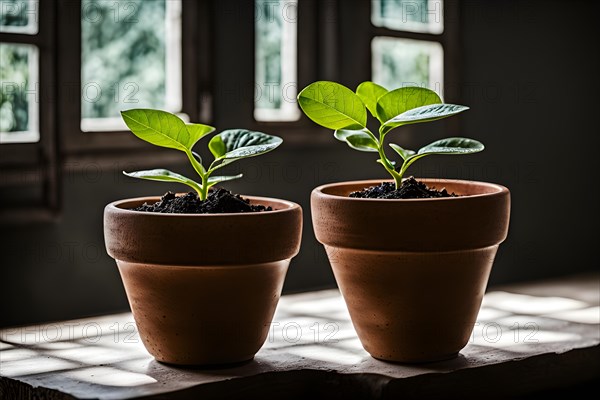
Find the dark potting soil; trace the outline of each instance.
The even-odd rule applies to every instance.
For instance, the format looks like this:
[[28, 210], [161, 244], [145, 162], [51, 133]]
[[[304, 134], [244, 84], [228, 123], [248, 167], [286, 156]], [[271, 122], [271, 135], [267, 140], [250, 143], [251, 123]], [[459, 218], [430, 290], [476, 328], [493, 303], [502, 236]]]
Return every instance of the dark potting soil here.
[[360, 198], [398, 199], [436, 198], [451, 197], [459, 197], [454, 193], [448, 193], [446, 189], [438, 190], [435, 188], [431, 188], [422, 182], [418, 181], [413, 177], [409, 177], [408, 179], [404, 180], [400, 188], [397, 191], [393, 182], [384, 182], [379, 185], [366, 188], [360, 191], [350, 193], [349, 197]]
[[243, 198], [239, 195], [233, 194], [229, 191], [221, 188], [211, 189], [206, 200], [202, 202], [196, 193], [190, 192], [181, 196], [177, 196], [172, 192], [168, 192], [162, 196], [160, 200], [152, 204], [145, 203], [142, 205], [132, 210], [141, 211], [161, 213], [179, 213], [202, 214], [237, 213], [271, 211], [272, 207], [266, 207], [262, 205], [253, 205], [249, 204], [249, 200]]

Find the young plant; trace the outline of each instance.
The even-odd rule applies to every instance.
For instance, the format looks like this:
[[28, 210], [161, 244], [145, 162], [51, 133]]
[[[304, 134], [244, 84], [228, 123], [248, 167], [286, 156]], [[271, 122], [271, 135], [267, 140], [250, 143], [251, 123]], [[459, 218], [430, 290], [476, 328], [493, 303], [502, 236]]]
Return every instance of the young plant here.
[[242, 174], [231, 176], [211, 176], [215, 171], [231, 163], [241, 159], [260, 155], [268, 152], [279, 146], [282, 142], [281, 138], [263, 133], [241, 129], [226, 130], [215, 136], [209, 141], [208, 146], [214, 158], [207, 169], [203, 166], [201, 157], [191, 149], [198, 141], [213, 132], [215, 128], [207, 125], [186, 123], [175, 115], [164, 111], [149, 109], [133, 109], [121, 112], [123, 119], [128, 127], [137, 137], [154, 145], [179, 150], [185, 153], [201, 180], [198, 182], [181, 175], [165, 169], [157, 169], [123, 173], [129, 177], [158, 181], [177, 182], [187, 185], [195, 190], [201, 200], [206, 200], [209, 188], [220, 182], [241, 178]]
[[[356, 93], [344, 86], [334, 82], [319, 81], [311, 84], [302, 90], [298, 96], [298, 102], [304, 113], [312, 120], [323, 127], [334, 130], [334, 138], [345, 142], [355, 150], [370, 152], [377, 152], [379, 156], [378, 161], [393, 178], [397, 189], [402, 185], [402, 178], [406, 171], [414, 162], [423, 157], [434, 154], [468, 154], [481, 151], [485, 148], [482, 143], [472, 139], [456, 137], [442, 139], [429, 144], [416, 151], [406, 149], [395, 143], [389, 143], [390, 147], [401, 157], [402, 163], [399, 167], [385, 155], [384, 144], [386, 135], [400, 126], [437, 120], [458, 114], [468, 109], [466, 106], [444, 103], [438, 94], [431, 90], [419, 87], [404, 87], [390, 91], [372, 82], [363, 82], [357, 88]], [[367, 128], [367, 109], [380, 123], [377, 136]]]

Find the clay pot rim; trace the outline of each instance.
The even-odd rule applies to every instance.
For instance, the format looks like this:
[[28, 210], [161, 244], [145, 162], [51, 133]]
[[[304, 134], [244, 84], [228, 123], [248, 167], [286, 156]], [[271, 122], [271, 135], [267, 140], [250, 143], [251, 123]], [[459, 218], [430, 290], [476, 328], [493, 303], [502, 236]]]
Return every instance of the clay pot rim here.
[[479, 186], [484, 186], [493, 190], [487, 193], [483, 193], [463, 195], [456, 197], [434, 198], [400, 199], [357, 198], [327, 193], [326, 190], [343, 186], [365, 185], [364, 187], [373, 186], [385, 182], [395, 182], [391, 179], [374, 179], [336, 182], [322, 185], [313, 189], [313, 194], [323, 198], [334, 199], [342, 199], [355, 202], [367, 202], [397, 204], [400, 203], [454, 201], [476, 198], [505, 195], [510, 192], [507, 187], [493, 183], [479, 181], [436, 178], [415, 178], [416, 180], [421, 181], [427, 184], [432, 183], [450, 183], [454, 185]]
[[[301, 208], [299, 204], [291, 201], [281, 199], [266, 197], [240, 195], [244, 198], [249, 200], [253, 204], [258, 204], [271, 203], [272, 208], [275, 205], [283, 207], [269, 211], [251, 212], [229, 213], [204, 214], [194, 213], [159, 213], [133, 210], [128, 208], [130, 207], [143, 204], [145, 202], [157, 202], [162, 196], [148, 196], [122, 199], [109, 203], [105, 208], [121, 213], [136, 214], [147, 216], [171, 218], [204, 218], [233, 217], [248, 218], [257, 217], [266, 214], [270, 215], [275, 214], [282, 213]], [[176, 193], [176, 195], [181, 195], [186, 193]]]

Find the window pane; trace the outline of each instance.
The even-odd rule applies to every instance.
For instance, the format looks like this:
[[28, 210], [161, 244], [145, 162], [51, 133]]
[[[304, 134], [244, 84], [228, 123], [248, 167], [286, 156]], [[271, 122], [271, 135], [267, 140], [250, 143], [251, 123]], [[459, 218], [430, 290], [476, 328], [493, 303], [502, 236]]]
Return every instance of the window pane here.
[[39, 141], [38, 114], [39, 93], [38, 70], [38, 50], [36, 46], [31, 45], [0, 43], [0, 80], [1, 84], [0, 99], [0, 143], [22, 143]]
[[429, 88], [439, 93], [443, 92], [443, 49], [439, 43], [426, 41], [385, 37], [375, 37], [372, 42], [372, 63], [373, 81], [389, 89], [407, 86], [420, 86]]
[[300, 116], [296, 98], [297, 90], [297, 74], [296, 70], [297, 50], [297, 0], [255, 0], [255, 106], [254, 115], [256, 120], [263, 121], [290, 121], [297, 120]]
[[38, 31], [38, 0], [0, 0], [0, 32], [18, 33], [27, 34], [36, 34]]
[[376, 26], [385, 27], [390, 29], [415, 32], [422, 32], [440, 34], [443, 32], [443, 4], [442, 0], [372, 0], [372, 23]]
[[181, 0], [125, 0], [121, 1], [109, 0], [83, 0], [81, 17], [82, 25], [82, 116], [81, 127], [83, 131], [122, 130], [126, 128], [120, 117], [120, 110], [134, 108], [157, 108], [173, 112], [181, 111]]

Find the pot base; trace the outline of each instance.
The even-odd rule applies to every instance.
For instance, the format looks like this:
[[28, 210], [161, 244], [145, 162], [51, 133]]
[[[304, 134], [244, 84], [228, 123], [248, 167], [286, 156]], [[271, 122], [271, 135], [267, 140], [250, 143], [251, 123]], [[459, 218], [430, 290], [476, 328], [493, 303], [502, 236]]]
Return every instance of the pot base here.
[[254, 355], [249, 358], [242, 361], [230, 362], [219, 363], [211, 364], [183, 364], [173, 363], [161, 360], [155, 357], [155, 360], [160, 363], [168, 366], [179, 367], [188, 367], [198, 369], [208, 369], [212, 370], [217, 369], [225, 369], [239, 367], [250, 363], [255, 359]]
[[222, 365], [250, 361], [266, 340], [290, 260], [259, 264], [228, 266], [172, 266], [134, 263], [117, 260], [119, 269], [135, 321], [142, 341], [149, 353], [159, 361], [179, 365]]
[[485, 290], [488, 278], [498, 246], [492, 246], [480, 249], [451, 252], [379, 252], [325, 247], [334, 273], [359, 338], [366, 351], [376, 358], [394, 362], [432, 362], [453, 357], [468, 343]]
[[450, 360], [456, 358], [460, 352], [456, 352], [448, 355], [430, 358], [422, 359], [390, 359], [379, 357], [375, 355], [371, 354], [372, 357], [381, 361], [398, 364], [422, 364], [440, 362]]

